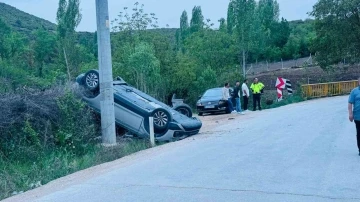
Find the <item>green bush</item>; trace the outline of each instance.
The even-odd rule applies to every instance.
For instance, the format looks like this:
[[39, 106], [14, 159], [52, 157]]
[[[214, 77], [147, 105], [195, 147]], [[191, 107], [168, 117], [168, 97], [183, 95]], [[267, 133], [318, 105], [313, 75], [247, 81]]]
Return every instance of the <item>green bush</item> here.
[[59, 115], [58, 113], [60, 123], [58, 129], [55, 133], [55, 142], [57, 146], [68, 151], [73, 151], [77, 155], [82, 155], [86, 153], [89, 146], [95, 143], [95, 139], [98, 135], [95, 121], [91, 113], [83, 102], [75, 97], [73, 93], [67, 91], [65, 94], [57, 99], [57, 105], [59, 108]]
[[296, 95], [289, 96], [284, 99], [283, 100], [279, 102], [275, 101], [273, 104], [269, 105], [265, 105], [264, 108], [264, 109], [275, 108], [283, 106], [290, 104], [296, 103], [304, 101], [304, 99], [300, 96], [296, 94]]
[[95, 114], [77, 96], [77, 92], [72, 91], [64, 85], [59, 87], [43, 91], [14, 93], [10, 94], [0, 94], [0, 140], [0, 200], [15, 194], [35, 188], [55, 179], [89, 167], [120, 158], [127, 155], [150, 147], [148, 140], [119, 139], [119, 143], [116, 147], [106, 148], [99, 145], [99, 122], [95, 118]]
[[[299, 86], [298, 88], [296, 88], [300, 90], [294, 91], [295, 92], [291, 95], [286, 94], [288, 93], [284, 93], [283, 98], [284, 99], [278, 102], [276, 99], [273, 98], [276, 96], [276, 92], [275, 90], [270, 92], [265, 93], [265, 96], [263, 96], [262, 103], [263, 110], [264, 109], [276, 108], [279, 107], [284, 106], [289, 104], [296, 103], [304, 101], [304, 99], [302, 96], [301, 88]], [[272, 103], [269, 102], [272, 101]]]
[[17, 90], [26, 88], [39, 89], [47, 89], [51, 87], [52, 81], [45, 79], [33, 76], [32, 74], [25, 70], [21, 68], [15, 67], [11, 65], [6, 62], [0, 60], [0, 80], [2, 84], [2, 88], [0, 89], [0, 93], [8, 93], [13, 92]]

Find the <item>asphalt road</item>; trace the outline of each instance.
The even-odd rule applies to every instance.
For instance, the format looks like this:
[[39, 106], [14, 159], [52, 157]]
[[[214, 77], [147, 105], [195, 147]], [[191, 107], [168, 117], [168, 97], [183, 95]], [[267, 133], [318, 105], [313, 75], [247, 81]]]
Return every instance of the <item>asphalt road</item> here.
[[347, 118], [347, 97], [337, 97], [311, 101], [260, 112], [251, 112], [244, 116], [238, 115], [234, 120], [228, 120], [228, 116], [220, 116], [223, 122], [197, 136], [149, 150], [60, 179], [40, 188], [6, 200], [11, 201], [67, 202], [72, 201], [80, 202], [137, 201], [207, 201], [268, 201], [314, 201], [318, 202], [327, 201], [360, 201], [360, 157], [357, 152], [354, 124], [349, 122]]

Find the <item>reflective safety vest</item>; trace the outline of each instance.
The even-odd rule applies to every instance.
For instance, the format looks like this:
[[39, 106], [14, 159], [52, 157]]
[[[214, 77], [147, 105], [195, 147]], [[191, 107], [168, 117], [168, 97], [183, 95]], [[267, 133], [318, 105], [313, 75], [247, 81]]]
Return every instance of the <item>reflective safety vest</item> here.
[[257, 94], [261, 93], [261, 90], [265, 87], [264, 84], [263, 84], [260, 82], [256, 83], [257, 84], [253, 83], [252, 84], [250, 87], [252, 91], [253, 94]]

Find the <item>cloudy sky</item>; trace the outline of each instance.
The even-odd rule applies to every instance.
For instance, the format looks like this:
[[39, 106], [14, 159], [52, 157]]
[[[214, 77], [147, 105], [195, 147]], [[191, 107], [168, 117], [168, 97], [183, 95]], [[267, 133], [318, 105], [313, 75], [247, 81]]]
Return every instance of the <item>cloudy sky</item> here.
[[[109, 0], [109, 6], [110, 18], [114, 19], [118, 14], [125, 7], [133, 8], [134, 3], [137, 1], [145, 5], [145, 12], [150, 13], [155, 13], [159, 20], [159, 26], [164, 28], [167, 24], [171, 27], [179, 27], [180, 16], [183, 10], [187, 10], [190, 17], [192, 8], [196, 5], [201, 6], [205, 19], [210, 18], [212, 22], [216, 22], [222, 17], [226, 17], [227, 7], [229, 0], [151, 0]], [[0, 0], [0, 2], [8, 4], [26, 12], [53, 22], [55, 22], [58, 3], [58, 0]], [[280, 16], [290, 20], [304, 19], [308, 18], [307, 12], [311, 11], [313, 6], [318, 0], [278, 0], [281, 12]], [[81, 0], [81, 11], [83, 15], [82, 21], [77, 30], [80, 31], [95, 31], [96, 27], [95, 12], [95, 0]]]

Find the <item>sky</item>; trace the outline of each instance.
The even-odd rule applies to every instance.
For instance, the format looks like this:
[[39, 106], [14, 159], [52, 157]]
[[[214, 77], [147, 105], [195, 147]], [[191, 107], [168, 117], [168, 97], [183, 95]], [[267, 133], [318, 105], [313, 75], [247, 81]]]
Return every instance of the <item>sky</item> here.
[[[146, 13], [155, 13], [159, 19], [157, 24], [161, 27], [165, 27], [167, 25], [172, 28], [178, 28], [180, 23], [180, 15], [185, 10], [187, 11], [190, 19], [192, 7], [196, 6], [201, 6], [203, 14], [205, 19], [210, 19], [217, 27], [218, 21], [222, 17], [226, 18], [227, 8], [229, 0], [149, 0], [108, 0], [109, 4], [109, 11], [110, 19], [113, 20], [122, 11], [124, 7], [132, 8], [136, 1], [144, 5], [144, 9]], [[56, 13], [58, 5], [58, 0], [0, 0], [2, 2], [10, 5], [28, 13], [55, 23], [56, 21]], [[288, 20], [296, 20], [309, 18], [307, 13], [311, 11], [313, 6], [318, 0], [278, 0], [280, 7], [280, 17], [283, 17]], [[81, 12], [83, 16], [80, 25], [78, 26], [77, 31], [88, 31], [92, 32], [96, 30], [96, 21], [95, 0], [81, 0]]]

